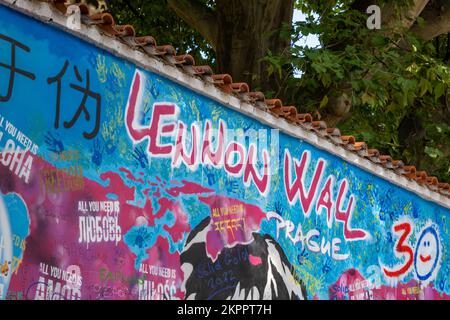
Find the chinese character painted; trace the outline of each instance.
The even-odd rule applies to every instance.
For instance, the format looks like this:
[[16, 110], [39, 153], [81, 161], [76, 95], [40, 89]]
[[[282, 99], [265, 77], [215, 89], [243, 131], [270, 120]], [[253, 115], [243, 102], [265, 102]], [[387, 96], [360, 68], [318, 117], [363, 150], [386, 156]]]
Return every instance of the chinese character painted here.
[[[95, 109], [94, 129], [90, 132], [83, 132], [83, 136], [87, 139], [92, 139], [96, 137], [99, 132], [100, 126], [101, 104], [101, 98], [100, 94], [91, 91], [90, 86], [90, 74], [89, 70], [86, 70], [85, 85], [83, 86], [71, 83], [69, 87], [82, 93], [83, 97], [78, 108], [70, 121], [64, 121], [63, 125], [65, 128], [69, 128], [73, 127], [83, 112], [86, 121], [91, 121], [91, 114], [86, 105], [88, 98], [90, 98], [94, 101]], [[57, 83], [57, 89], [56, 108], [54, 126], [57, 130], [59, 127], [60, 118], [61, 112], [61, 107], [62, 79], [66, 73], [70, 63], [66, 60], [60, 72], [56, 75], [47, 79], [47, 83], [50, 84]], [[74, 65], [74, 73], [78, 82], [82, 84], [83, 83], [83, 79], [77, 67]]]
[[0, 62], [0, 67], [9, 70], [9, 81], [6, 95], [4, 97], [0, 92], [0, 102], [6, 102], [10, 100], [13, 91], [15, 79], [15, 75], [19, 74], [28, 78], [35, 81], [35, 75], [31, 73], [16, 67], [16, 50], [17, 48], [21, 49], [26, 52], [30, 53], [30, 48], [19, 42], [15, 40], [4, 35], [0, 34], [0, 40], [10, 43], [11, 47], [11, 57], [10, 64]]

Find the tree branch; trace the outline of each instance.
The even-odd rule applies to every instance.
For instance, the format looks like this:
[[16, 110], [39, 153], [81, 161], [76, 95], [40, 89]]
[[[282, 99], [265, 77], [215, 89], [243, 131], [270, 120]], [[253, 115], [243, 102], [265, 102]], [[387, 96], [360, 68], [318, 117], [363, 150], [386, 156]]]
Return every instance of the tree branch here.
[[411, 6], [410, 4], [407, 9], [400, 12], [398, 12], [395, 5], [398, 0], [392, 0], [383, 6], [380, 4], [380, 0], [356, 0], [350, 5], [351, 9], [357, 10], [365, 13], [367, 8], [371, 5], [379, 5], [382, 9], [382, 24], [383, 28], [391, 29], [395, 29], [399, 27], [409, 29], [420, 15], [430, 1], [431, 0], [412, 0]]
[[[409, 30], [413, 26], [417, 19], [429, 4], [430, 0], [412, 0], [409, 6], [400, 11], [396, 8], [395, 4], [397, 0], [392, 0], [382, 7], [382, 27], [388, 31], [384, 35], [390, 38], [397, 32], [401, 33], [405, 30]], [[332, 121], [336, 124], [340, 123], [350, 111], [352, 103], [350, 90], [342, 90], [340, 87], [338, 91], [339, 96], [335, 99], [330, 99], [326, 109], [332, 113], [327, 115], [326, 121]], [[351, 8], [363, 12], [367, 9], [369, 5], [376, 4], [380, 5], [380, 1], [368, 0], [357, 0], [352, 4]], [[387, 50], [395, 46], [403, 48], [404, 44], [401, 40], [399, 45], [394, 41], [383, 50]], [[369, 68], [368, 73], [362, 78], [369, 79], [372, 77], [372, 73]]]
[[414, 34], [425, 41], [429, 41], [442, 34], [450, 33], [450, 3], [447, 1], [439, 1], [436, 5], [430, 6], [426, 8], [421, 16], [426, 22], [425, 26], [422, 27], [417, 24], [413, 26], [411, 30]]
[[421, 14], [424, 10], [430, 0], [413, 0], [410, 6], [406, 10], [402, 10], [399, 15], [394, 4], [397, 0], [394, 0], [385, 5], [382, 9], [382, 22], [383, 26], [392, 29], [402, 28], [409, 29], [412, 27], [416, 20]]
[[217, 46], [218, 36], [218, 31], [217, 16], [216, 12], [196, 0], [167, 0], [168, 4], [175, 13], [189, 25], [200, 33], [214, 48]]

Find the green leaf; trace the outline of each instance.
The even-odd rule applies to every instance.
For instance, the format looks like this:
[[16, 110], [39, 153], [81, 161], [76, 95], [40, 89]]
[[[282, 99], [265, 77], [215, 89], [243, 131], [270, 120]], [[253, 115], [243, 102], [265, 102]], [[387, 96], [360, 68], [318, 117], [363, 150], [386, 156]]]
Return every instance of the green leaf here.
[[325, 95], [322, 100], [320, 104], [319, 109], [322, 109], [327, 106], [327, 105], [329, 101], [328, 97], [329, 96]]
[[426, 23], [425, 19], [419, 16], [418, 18], [417, 16], [416, 22], [418, 23], [419, 27], [423, 28], [426, 24]]
[[371, 95], [366, 92], [364, 92], [361, 98], [363, 103], [372, 106], [375, 104], [375, 100], [374, 99]]
[[388, 42], [386, 38], [382, 36], [375, 36], [373, 37], [372, 38], [372, 44], [377, 47], [381, 47], [385, 46]]
[[434, 89], [435, 99], [439, 99], [440, 97], [444, 95], [446, 89], [444, 83], [441, 82], [437, 84]]
[[443, 157], [443, 153], [438, 149], [437, 148], [429, 147], [427, 146], [425, 149], [425, 153], [432, 158], [435, 159], [439, 157]]
[[331, 84], [332, 80], [331, 76], [327, 73], [320, 75], [320, 77], [321, 81], [324, 86], [324, 87], [328, 87]]
[[430, 94], [433, 90], [431, 83], [427, 79], [423, 78], [420, 81], [419, 85], [420, 91], [420, 96], [422, 97], [428, 92], [430, 92]]

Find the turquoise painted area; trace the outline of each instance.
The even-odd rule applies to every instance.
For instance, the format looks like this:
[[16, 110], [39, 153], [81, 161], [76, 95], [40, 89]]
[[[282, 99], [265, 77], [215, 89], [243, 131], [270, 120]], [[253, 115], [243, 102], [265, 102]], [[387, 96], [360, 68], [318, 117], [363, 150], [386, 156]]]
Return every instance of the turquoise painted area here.
[[141, 263], [144, 259], [149, 258], [146, 251], [150, 248], [156, 243], [157, 233], [161, 231], [161, 227], [150, 227], [147, 225], [142, 226], [137, 226], [133, 227], [126, 233], [124, 237], [124, 241], [128, 247], [136, 256], [135, 265], [135, 269], [139, 270]]
[[[12, 234], [17, 236], [21, 239], [25, 239], [29, 235], [30, 229], [30, 220], [27, 207], [21, 198], [17, 194], [11, 193], [3, 196], [7, 209], [6, 207], [9, 216], [11, 229]], [[18, 246], [14, 241], [13, 248], [13, 256], [19, 259], [21, 259], [23, 255], [23, 251], [20, 245], [20, 241], [17, 241]]]
[[[3, 195], [0, 191], [0, 202], [3, 202], [4, 208], [0, 208], [0, 210], [5, 210], [5, 212], [0, 212], [0, 268], [1, 272], [0, 277], [0, 285], [2, 288], [2, 292], [0, 292], [0, 298], [4, 299], [7, 294], [11, 276], [19, 268], [19, 261], [22, 260], [24, 252], [24, 243], [30, 232], [30, 220], [28, 210], [20, 196], [15, 193], [10, 193]], [[7, 251], [11, 249], [12, 256], [8, 257]], [[8, 269], [4, 269], [6, 265]], [[8, 249], [8, 243], [10, 244]]]

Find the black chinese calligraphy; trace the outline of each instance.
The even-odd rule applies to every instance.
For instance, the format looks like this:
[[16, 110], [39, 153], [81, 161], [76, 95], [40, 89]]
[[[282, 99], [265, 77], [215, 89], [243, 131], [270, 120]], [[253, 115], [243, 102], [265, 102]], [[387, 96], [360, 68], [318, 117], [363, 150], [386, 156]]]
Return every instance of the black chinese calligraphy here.
[[[63, 125], [67, 129], [72, 128], [77, 122], [83, 112], [86, 121], [91, 121], [91, 114], [86, 105], [88, 98], [91, 98], [95, 107], [94, 129], [90, 132], [83, 132], [83, 136], [87, 139], [94, 139], [99, 132], [100, 127], [101, 105], [101, 95], [92, 91], [91, 90], [90, 71], [86, 70], [84, 87], [73, 83], [70, 84], [70, 88], [79, 92], [82, 93], [82, 100], [76, 111], [70, 121], [64, 121]], [[46, 82], [50, 85], [56, 83], [57, 87], [56, 98], [56, 107], [54, 125], [55, 129], [59, 128], [61, 113], [62, 80], [66, 73], [70, 63], [66, 60], [60, 72], [53, 77], [49, 77]], [[84, 80], [76, 66], [74, 65], [73, 70], [76, 78], [79, 83], [83, 84]]]
[[9, 71], [9, 76], [8, 87], [6, 91], [6, 95], [2, 95], [0, 92], [0, 102], [6, 102], [10, 100], [12, 95], [15, 79], [16, 74], [19, 74], [28, 78], [35, 81], [35, 75], [22, 69], [17, 68], [16, 63], [16, 58], [17, 48], [18, 48], [28, 53], [30, 52], [30, 48], [23, 44], [13, 39], [2, 34], [0, 34], [0, 41], [4, 41], [9, 43], [11, 47], [10, 56], [11, 56], [9, 64], [0, 62], [0, 67], [5, 69]]

